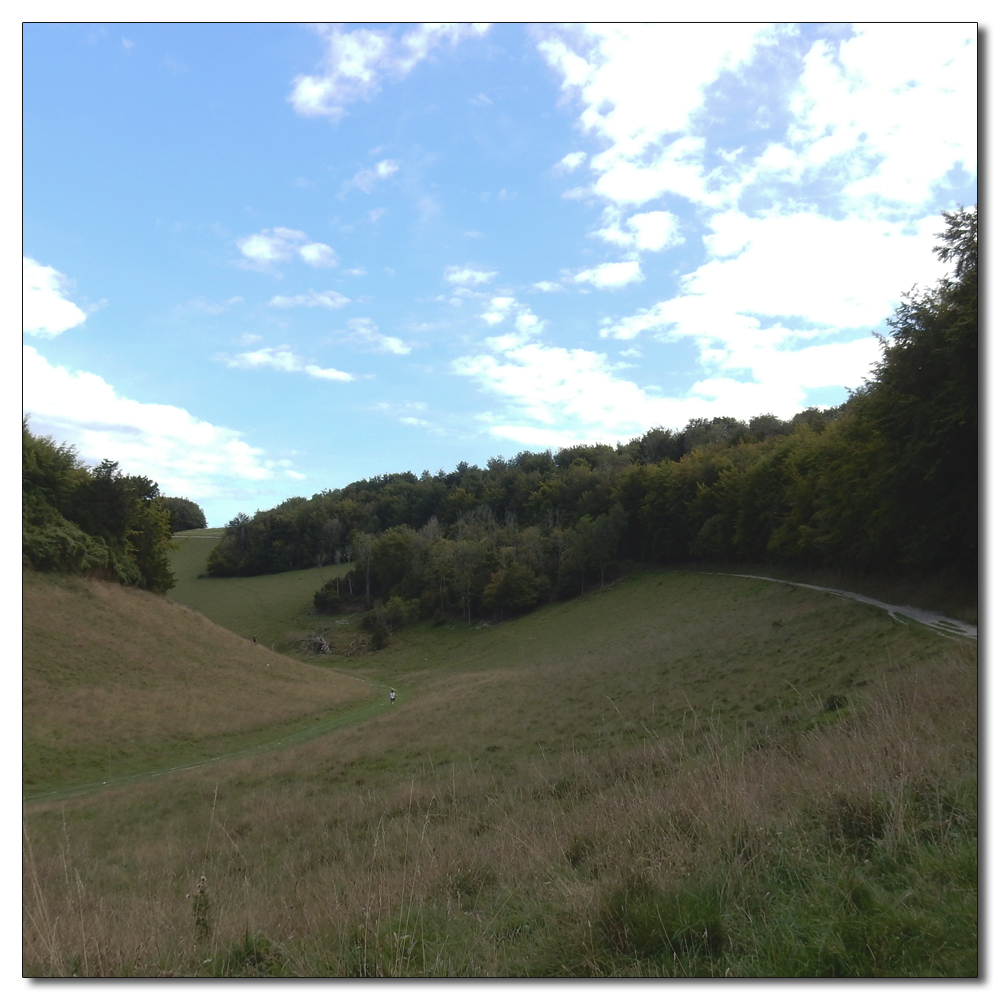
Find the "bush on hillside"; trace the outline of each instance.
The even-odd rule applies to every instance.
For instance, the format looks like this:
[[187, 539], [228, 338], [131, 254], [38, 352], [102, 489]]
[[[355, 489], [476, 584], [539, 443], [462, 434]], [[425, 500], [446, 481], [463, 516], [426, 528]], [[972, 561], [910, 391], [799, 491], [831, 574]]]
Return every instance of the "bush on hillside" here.
[[417, 601], [406, 601], [398, 597], [393, 597], [384, 603], [377, 600], [371, 609], [361, 618], [361, 626], [371, 633], [373, 648], [380, 649], [384, 647], [395, 630], [415, 620], [418, 612]]

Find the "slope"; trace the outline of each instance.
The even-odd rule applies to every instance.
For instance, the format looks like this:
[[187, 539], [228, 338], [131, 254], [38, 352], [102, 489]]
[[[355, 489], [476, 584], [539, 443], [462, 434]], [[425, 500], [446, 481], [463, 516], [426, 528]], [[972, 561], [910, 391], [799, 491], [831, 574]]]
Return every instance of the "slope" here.
[[300, 663], [235, 636], [195, 611], [147, 593], [98, 581], [25, 571], [23, 582], [23, 779], [25, 792], [119, 778], [142, 770], [197, 762], [250, 744], [270, 741], [292, 728], [315, 722], [372, 697], [370, 685], [327, 668]]
[[[218, 529], [202, 529], [174, 535], [175, 548], [171, 554], [171, 569], [176, 578], [176, 585], [168, 594], [170, 600], [195, 608], [216, 623], [248, 639], [255, 634], [264, 645], [280, 649], [288, 646], [288, 632], [299, 634], [314, 630], [315, 624], [311, 615], [313, 594], [338, 571], [331, 566], [253, 577], [212, 578], [205, 575], [206, 562], [222, 531]], [[340, 570], [346, 570], [348, 564], [342, 564]]]
[[608, 975], [976, 975], [976, 645], [822, 592], [757, 580], [675, 572], [650, 572], [490, 629], [421, 625], [397, 635], [389, 648], [349, 661], [352, 669], [410, 695], [371, 719], [272, 754], [219, 763], [60, 804], [25, 809], [26, 975]]

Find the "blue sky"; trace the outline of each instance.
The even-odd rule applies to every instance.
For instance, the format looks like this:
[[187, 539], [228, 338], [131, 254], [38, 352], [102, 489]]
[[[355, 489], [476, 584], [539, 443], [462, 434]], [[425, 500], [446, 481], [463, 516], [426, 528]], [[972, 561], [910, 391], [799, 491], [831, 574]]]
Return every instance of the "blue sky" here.
[[24, 403], [34, 430], [74, 444], [89, 463], [107, 457], [202, 505], [212, 524], [379, 473], [442, 468], [577, 442], [626, 440], [655, 425], [681, 427], [690, 417], [791, 415], [806, 406], [841, 403], [879, 357], [875, 338], [906, 288], [932, 283], [943, 271], [931, 253], [942, 210], [976, 202], [976, 36], [973, 24], [716, 25], [440, 25], [28, 24], [24, 30]]

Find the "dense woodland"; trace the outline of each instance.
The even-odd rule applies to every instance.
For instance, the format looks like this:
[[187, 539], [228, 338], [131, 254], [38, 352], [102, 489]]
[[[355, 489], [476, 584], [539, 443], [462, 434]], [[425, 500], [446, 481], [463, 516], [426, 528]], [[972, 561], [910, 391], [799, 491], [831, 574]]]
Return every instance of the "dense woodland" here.
[[[251, 575], [351, 562], [355, 567], [315, 596], [318, 609], [332, 611], [351, 601], [388, 609], [389, 616], [510, 614], [600, 583], [625, 561], [685, 562], [693, 559], [888, 572], [943, 572], [971, 581], [978, 569], [978, 298], [977, 209], [945, 213], [938, 258], [951, 264], [952, 274], [931, 289], [910, 291], [889, 321], [891, 332], [872, 377], [837, 409], [808, 409], [786, 422], [766, 413], [745, 423], [726, 417], [692, 420], [680, 432], [658, 428], [619, 446], [593, 445], [493, 458], [482, 468], [461, 462], [453, 472], [387, 474], [234, 518], [208, 561], [211, 575]], [[103, 569], [125, 582], [163, 591], [171, 585], [165, 550], [171, 514], [154, 485], [142, 477], [122, 476], [112, 462], [85, 470], [70, 451], [25, 430], [25, 561], [39, 568], [81, 571]]]
[[318, 607], [332, 611], [346, 599], [391, 602], [421, 615], [499, 613], [524, 610], [554, 595], [570, 595], [602, 580], [622, 560], [750, 562], [888, 572], [948, 572], [967, 580], [977, 573], [978, 519], [978, 311], [977, 210], [946, 212], [938, 257], [952, 264], [952, 275], [930, 290], [909, 292], [891, 319], [880, 362], [870, 379], [837, 409], [808, 409], [787, 422], [766, 413], [746, 423], [733, 419], [693, 420], [680, 432], [658, 428], [619, 446], [594, 445], [491, 459], [484, 468], [461, 463], [453, 472], [384, 475], [233, 519], [209, 560], [214, 575], [250, 575], [353, 561], [356, 569], [344, 581], [334, 580], [315, 598]]

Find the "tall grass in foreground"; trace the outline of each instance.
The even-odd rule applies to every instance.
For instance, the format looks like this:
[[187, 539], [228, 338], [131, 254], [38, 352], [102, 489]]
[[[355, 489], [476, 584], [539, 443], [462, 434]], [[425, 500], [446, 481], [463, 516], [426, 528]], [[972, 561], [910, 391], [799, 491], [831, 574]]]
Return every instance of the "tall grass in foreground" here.
[[725, 734], [708, 720], [695, 720], [680, 733], [608, 750], [541, 754], [490, 765], [490, 747], [480, 759], [411, 768], [405, 781], [389, 771], [354, 785], [337, 776], [318, 742], [276, 759], [227, 765], [143, 789], [109, 793], [82, 806], [28, 811], [24, 828], [24, 971], [25, 975], [430, 976], [973, 976], [977, 974], [976, 666], [974, 649], [955, 643], [953, 654], [888, 673], [845, 706], [831, 703], [756, 736]]

